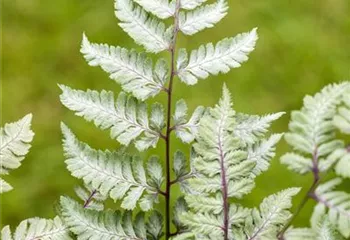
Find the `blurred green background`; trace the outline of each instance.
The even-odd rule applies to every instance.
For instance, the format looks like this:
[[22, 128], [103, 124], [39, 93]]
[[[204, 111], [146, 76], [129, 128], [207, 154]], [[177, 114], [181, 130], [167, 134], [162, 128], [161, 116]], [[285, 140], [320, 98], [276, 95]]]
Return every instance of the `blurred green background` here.
[[[23, 163], [22, 167], [12, 172], [6, 178], [16, 189], [1, 196], [1, 224], [16, 225], [23, 219], [35, 216], [46, 217], [54, 217], [54, 203], [58, 201], [60, 195], [74, 196], [73, 189], [80, 182], [70, 176], [65, 167], [61, 144], [60, 122], [64, 121], [81, 139], [95, 148], [119, 148], [118, 144], [109, 138], [109, 133], [101, 131], [63, 107], [59, 101], [60, 91], [56, 83], [65, 84], [74, 88], [108, 89], [119, 93], [120, 87], [108, 78], [108, 75], [98, 68], [89, 67], [79, 52], [81, 37], [84, 30], [91, 41], [140, 49], [119, 27], [113, 11], [113, 0], [79, 0], [2, 0], [2, 94], [1, 98], [2, 112], [2, 123], [17, 120], [29, 112], [33, 112], [33, 129], [36, 134], [31, 151]], [[185, 98], [191, 111], [198, 105], [211, 106], [216, 103], [221, 93], [222, 83], [226, 82], [233, 95], [236, 110], [247, 113], [264, 114], [301, 108], [303, 95], [313, 94], [326, 84], [350, 78], [350, 0], [322, 0], [318, 1], [292, 0], [249, 0], [229, 0], [230, 9], [228, 16], [213, 29], [208, 29], [192, 37], [180, 36], [179, 46], [193, 49], [206, 42], [215, 42], [223, 38], [258, 27], [260, 37], [256, 49], [250, 56], [250, 60], [241, 67], [225, 75], [213, 76], [189, 88], [177, 80], [174, 87], [175, 99]], [[309, 187], [311, 176], [301, 177], [288, 171], [279, 162], [280, 155], [289, 149], [283, 140], [278, 146], [278, 153], [269, 171], [258, 177], [255, 191], [244, 199], [244, 205], [251, 206], [257, 204], [266, 196], [279, 190], [292, 186]], [[289, 113], [273, 125], [273, 131], [278, 132], [286, 131], [289, 119]], [[299, 226], [307, 223], [313, 204], [310, 202], [295, 224]], [[164, 147], [161, 143], [157, 149], [142, 154], [145, 158], [155, 153], [164, 156]], [[175, 139], [172, 150], [181, 149], [188, 154], [189, 148]], [[165, 95], [161, 94], [153, 100], [165, 102]], [[134, 148], [130, 146], [129, 151], [135, 152]]]

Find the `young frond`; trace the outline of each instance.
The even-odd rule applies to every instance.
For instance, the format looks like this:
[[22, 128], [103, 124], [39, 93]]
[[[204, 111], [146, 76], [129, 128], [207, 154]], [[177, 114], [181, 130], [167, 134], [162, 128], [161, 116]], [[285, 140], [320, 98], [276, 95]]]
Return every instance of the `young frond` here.
[[292, 112], [291, 121], [289, 125], [290, 132], [285, 134], [286, 141], [298, 151], [310, 155], [315, 154], [316, 148], [318, 157], [326, 156], [341, 145], [343, 144], [337, 140], [334, 140], [334, 127], [332, 123], [333, 116], [335, 115], [337, 105], [341, 102], [342, 96], [350, 86], [348, 82], [343, 82], [343, 83], [328, 85], [319, 93], [318, 93], [313, 97], [307, 95], [304, 99], [304, 105], [301, 111], [296, 111]]
[[207, 1], [208, 0], [181, 0], [181, 8], [188, 10], [191, 10], [201, 5]]
[[74, 240], [70, 236], [67, 227], [63, 224], [61, 219], [58, 217], [56, 217], [52, 220], [34, 218], [22, 221], [16, 229], [13, 235], [8, 225], [4, 227], [1, 232], [1, 240], [34, 240], [38, 239], [43, 240]]
[[[84, 117], [86, 120], [94, 122], [96, 126], [102, 129], [111, 129], [111, 137], [118, 140], [122, 145], [129, 145], [131, 141], [135, 141], [135, 145], [139, 151], [147, 150], [150, 146], [155, 147], [161, 134], [153, 128], [158, 123], [153, 123], [152, 119], [159, 119], [151, 113], [151, 123], [149, 123], [147, 110], [147, 106], [143, 103], [138, 102], [135, 98], [127, 96], [125, 93], [121, 92], [119, 95], [117, 100], [115, 101], [113, 92], [104, 90], [100, 92], [89, 90], [85, 92], [80, 90], [75, 90], [65, 86], [59, 85], [63, 92], [60, 97], [61, 101], [67, 108], [76, 112], [76, 115]], [[145, 136], [140, 137], [143, 133]], [[158, 114], [160, 112], [154, 112]]]
[[216, 3], [201, 7], [190, 12], [181, 12], [179, 18], [179, 28], [184, 34], [188, 35], [192, 35], [206, 28], [211, 28], [226, 16], [228, 8], [227, 0], [218, 0]]
[[88, 63], [92, 66], [100, 66], [105, 71], [110, 74], [110, 78], [114, 80], [120, 84], [125, 92], [132, 93], [137, 99], [144, 100], [157, 94], [164, 88], [168, 73], [168, 68], [164, 60], [159, 60], [153, 72], [153, 67], [152, 60], [143, 53], [138, 53], [134, 50], [130, 51], [124, 48], [119, 47], [109, 46], [106, 44], [100, 44], [90, 43], [84, 33], [81, 48], [81, 52]]
[[198, 79], [206, 79], [210, 74], [215, 75], [219, 74], [220, 72], [225, 73], [229, 72], [231, 68], [235, 68], [240, 67], [242, 63], [248, 60], [248, 54], [254, 50], [255, 44], [258, 38], [256, 29], [254, 29], [247, 33], [240, 34], [233, 38], [227, 38], [218, 42], [215, 47], [212, 43], [206, 45], [202, 45], [199, 49], [192, 51], [189, 59], [185, 49], [180, 49], [179, 56], [177, 63], [177, 68], [179, 79], [189, 85], [193, 85], [197, 83]]
[[173, 32], [172, 27], [166, 29], [165, 24], [161, 22], [157, 19], [151, 16], [144, 10], [139, 6], [138, 6], [131, 0], [115, 0], [115, 11], [116, 17], [121, 21], [118, 25], [134, 39], [136, 43], [143, 45], [149, 52], [157, 53], [167, 49], [169, 49], [170, 45], [172, 32]]
[[123, 199], [121, 207], [125, 209], [134, 209], [138, 201], [141, 208], [146, 211], [152, 208], [154, 202], [158, 200], [158, 195], [160, 186], [163, 180], [161, 173], [161, 166], [158, 159], [151, 159], [148, 165], [148, 178], [140, 158], [136, 157], [132, 157], [119, 152], [102, 151], [98, 151], [91, 148], [86, 144], [78, 141], [71, 131], [62, 123], [62, 131], [64, 135], [64, 148], [67, 167], [73, 176], [83, 180], [86, 185], [90, 185], [97, 190], [103, 195], [109, 195], [113, 200]]
[[291, 214], [288, 209], [292, 207], [292, 197], [298, 193], [300, 189], [298, 188], [289, 188], [278, 193], [265, 198], [261, 204], [259, 209], [253, 209], [252, 213], [250, 218], [248, 218], [245, 224], [244, 229], [238, 230], [244, 232], [247, 240], [270, 239], [275, 239], [278, 232], [283, 226], [291, 216]]
[[[118, 211], [114, 212], [110, 210], [103, 212], [88, 209], [84, 209], [81, 205], [70, 199], [65, 197], [61, 197], [61, 201], [62, 215], [66, 224], [73, 233], [77, 235], [77, 240], [93, 240], [97, 239], [114, 240], [140, 240], [155, 239], [147, 237], [148, 231], [155, 232], [151, 224], [146, 224], [144, 216], [141, 212], [135, 218], [135, 220], [132, 219], [132, 213], [128, 212], [122, 213]], [[161, 236], [160, 232], [157, 236]]]
[[[34, 134], [31, 129], [32, 114], [29, 114], [24, 117], [16, 122], [4, 124], [6, 125], [0, 129], [0, 160], [0, 175], [8, 174], [8, 171], [18, 168], [25, 156], [28, 152], [31, 146], [30, 144], [33, 138]], [[0, 182], [0, 193], [6, 192], [11, 190], [12, 188], [8, 183], [1, 179]]]
[[278, 113], [270, 114], [263, 116], [254, 115], [250, 115], [239, 113], [236, 116], [237, 125], [234, 129], [234, 134], [238, 136], [244, 143], [249, 144], [253, 144], [260, 140], [260, 139], [264, 137], [273, 122], [277, 120], [285, 114], [283, 111]]
[[171, 1], [169, 4], [169, 0], [133, 0], [141, 6], [147, 11], [160, 18], [163, 19], [169, 18], [175, 14], [175, 1]]
[[350, 134], [350, 88], [347, 93], [348, 94], [344, 94], [343, 98], [343, 102], [344, 104], [338, 108], [338, 111], [333, 120], [333, 124], [342, 132], [346, 134]]
[[188, 110], [186, 102], [183, 100], [179, 100], [176, 104], [175, 113], [173, 117], [174, 123], [175, 124], [174, 129], [177, 137], [181, 139], [184, 143], [189, 143], [193, 141], [198, 130], [198, 125], [200, 120], [204, 113], [205, 109], [204, 107], [200, 106], [196, 108], [193, 114], [189, 120], [187, 120], [187, 112]]
[[345, 238], [350, 238], [350, 194], [340, 191], [332, 190], [341, 183], [341, 179], [336, 178], [321, 185], [317, 188], [313, 197], [318, 203], [314, 209], [313, 218], [318, 216], [327, 214], [329, 220], [336, 228]]

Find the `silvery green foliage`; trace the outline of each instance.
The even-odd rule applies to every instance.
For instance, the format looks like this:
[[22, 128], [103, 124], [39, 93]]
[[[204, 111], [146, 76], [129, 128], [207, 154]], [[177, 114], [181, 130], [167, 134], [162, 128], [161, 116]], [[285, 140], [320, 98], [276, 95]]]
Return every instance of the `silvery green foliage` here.
[[240, 67], [242, 63], [248, 60], [248, 54], [253, 51], [258, 38], [256, 28], [251, 31], [244, 33], [232, 38], [227, 38], [220, 41], [214, 46], [212, 43], [200, 46], [197, 50], [192, 51], [189, 58], [187, 52], [184, 48], [179, 51], [179, 55], [177, 63], [177, 68], [179, 79], [189, 85], [193, 85], [197, 83], [199, 79], [203, 79], [208, 78], [210, 74], [215, 75], [229, 72], [231, 68], [235, 68]]
[[106, 195], [102, 195], [99, 191], [90, 186], [86, 185], [83, 187], [79, 186], [74, 189], [75, 192], [77, 196], [81, 199], [83, 203], [83, 207], [90, 209], [94, 209], [95, 210], [100, 211], [104, 210], [104, 202], [107, 198], [107, 196]]
[[65, 86], [59, 85], [63, 92], [60, 97], [63, 104], [68, 108], [76, 112], [76, 115], [84, 117], [86, 120], [94, 122], [96, 126], [102, 129], [111, 129], [111, 137], [118, 140], [122, 145], [128, 145], [133, 141], [135, 141], [135, 145], [140, 151], [145, 150], [150, 147], [155, 147], [161, 134], [161, 130], [165, 127], [163, 109], [159, 104], [153, 104], [150, 118], [149, 120], [147, 107], [145, 103], [139, 102], [133, 97], [129, 96], [122, 92], [118, 96], [117, 100], [115, 100], [113, 92], [109, 91], [104, 91], [99, 92], [92, 90], [83, 91], [79, 90], [74, 90]]
[[[1, 157], [0, 166], [0, 175], [8, 175], [9, 171], [20, 167], [22, 161], [25, 157], [29, 150], [31, 146], [30, 144], [33, 138], [34, 134], [31, 129], [32, 114], [29, 114], [24, 117], [16, 122], [11, 123], [7, 123], [4, 127], [0, 129], [0, 140], [1, 138], [0, 147], [0, 159]], [[8, 192], [8, 191], [12, 190], [12, 186], [5, 181], [0, 177], [0, 193]]]
[[270, 239], [276, 236], [279, 230], [287, 221], [291, 215], [288, 210], [291, 206], [291, 198], [298, 193], [299, 189], [291, 188], [266, 198], [262, 203], [259, 209], [247, 209], [231, 201], [235, 198], [240, 198], [251, 192], [255, 185], [255, 177], [268, 169], [270, 159], [274, 156], [274, 147], [282, 135], [273, 135], [267, 139], [263, 139], [269, 125], [260, 128], [260, 135], [256, 135], [254, 140], [249, 143], [235, 134], [235, 130], [242, 122], [237, 120], [238, 115], [232, 108], [231, 96], [228, 90], [224, 85], [223, 96], [215, 107], [209, 109], [200, 121], [196, 140], [193, 146], [196, 156], [193, 161], [193, 176], [188, 181], [191, 191], [185, 195], [185, 199], [190, 210], [180, 215], [180, 221], [190, 229], [175, 239]]
[[334, 170], [337, 175], [344, 178], [350, 178], [350, 158], [349, 147], [345, 147], [343, 142], [337, 133], [338, 129], [346, 134], [346, 123], [344, 126], [345, 119], [349, 118], [348, 113], [345, 111], [349, 97], [350, 82], [343, 82], [341, 83], [328, 85], [320, 92], [313, 97], [309, 96], [305, 97], [303, 108], [299, 111], [292, 112], [291, 121], [289, 125], [290, 132], [285, 134], [285, 139], [295, 150], [281, 157], [281, 162], [287, 165], [289, 169], [300, 174], [305, 174], [311, 172], [314, 174], [314, 183], [315, 189], [311, 189], [309, 196], [317, 202], [312, 216], [311, 225], [312, 230], [298, 229], [289, 229], [285, 235], [286, 240], [307, 239], [343, 239], [337, 235], [337, 231], [345, 238], [350, 237], [350, 194], [334, 188], [342, 182], [342, 178], [335, 178], [321, 184], [320, 173]]
[[22, 221], [16, 229], [14, 233], [12, 234], [9, 226], [5, 226], [1, 232], [1, 240], [32, 240], [36, 239], [45, 240], [72, 240], [67, 229], [59, 217], [55, 217], [54, 219], [50, 220], [46, 219], [34, 218]]
[[163, 235], [161, 227], [162, 225], [162, 219], [158, 212], [154, 212], [150, 215], [147, 224], [143, 213], [139, 213], [133, 220], [131, 211], [124, 212], [123, 214], [119, 211], [108, 210], [103, 212], [84, 208], [73, 200], [69, 198], [63, 197], [61, 199], [62, 216], [65, 222], [69, 227], [70, 231], [77, 235], [77, 240], [101, 239], [112, 240], [116, 239], [125, 240], [138, 240], [159, 239]]
[[347, 94], [344, 95], [343, 99], [343, 103], [338, 109], [338, 111], [336, 115], [334, 116], [333, 123], [341, 132], [346, 134], [350, 134], [350, 88], [347, 93]]
[[159, 190], [163, 181], [162, 168], [157, 157], [152, 157], [148, 162], [147, 166], [148, 174], [145, 173], [142, 160], [138, 157], [133, 157], [121, 152], [102, 151], [93, 149], [86, 144], [79, 141], [67, 127], [63, 123], [62, 130], [64, 137], [64, 148], [67, 167], [73, 176], [83, 180], [85, 184], [93, 186], [92, 188], [98, 190], [101, 195], [108, 195], [115, 200], [123, 199], [121, 207], [130, 210], [136, 207], [138, 201], [141, 208], [146, 211], [152, 208], [154, 202], [158, 202], [158, 196]]

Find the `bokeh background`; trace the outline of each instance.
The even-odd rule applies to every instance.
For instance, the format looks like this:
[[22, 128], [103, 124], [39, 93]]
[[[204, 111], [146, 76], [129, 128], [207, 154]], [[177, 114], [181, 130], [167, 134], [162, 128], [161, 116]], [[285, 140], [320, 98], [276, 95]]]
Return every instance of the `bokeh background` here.
[[[33, 112], [33, 129], [36, 134], [31, 151], [23, 163], [22, 167], [12, 172], [6, 178], [16, 189], [1, 196], [1, 225], [9, 224], [16, 225], [23, 219], [35, 216], [50, 217], [55, 216], [54, 207], [61, 195], [74, 196], [73, 189], [80, 182], [71, 177], [65, 166], [61, 143], [60, 122], [64, 121], [81, 139], [95, 148], [114, 149], [119, 147], [118, 143], [110, 139], [108, 131], [103, 132], [66, 109], [59, 102], [60, 91], [56, 84], [61, 83], [79, 89], [108, 89], [119, 93], [120, 87], [107, 76], [101, 69], [88, 66], [79, 51], [82, 34], [84, 30], [91, 41], [140, 49], [118, 26], [118, 22], [114, 15], [112, 0], [52, 0], [48, 1], [36, 0], [2, 0], [2, 92], [1, 101], [2, 123], [16, 120], [28, 113]], [[174, 87], [175, 99], [185, 98], [191, 111], [198, 105], [211, 106], [215, 104], [220, 96], [223, 82], [227, 84], [233, 95], [236, 110], [247, 113], [262, 114], [299, 109], [304, 95], [313, 94], [329, 83], [350, 78], [350, 0], [322, 0], [318, 1], [292, 0], [229, 0], [230, 9], [228, 16], [213, 29], [208, 29], [192, 37], [180, 36], [179, 46], [193, 49], [206, 42], [216, 42], [222, 38], [259, 27], [260, 38], [256, 49], [250, 56], [250, 60], [241, 67], [225, 75], [213, 76], [190, 87], [177, 80]], [[265, 196], [287, 187], [296, 186], [309, 187], [311, 176], [299, 176], [290, 172], [279, 163], [279, 156], [289, 148], [283, 140], [278, 146], [278, 152], [269, 171], [258, 177], [255, 190], [242, 201], [248, 206], [257, 205]], [[307, 224], [314, 203], [310, 202], [294, 224], [300, 226]], [[273, 132], [286, 132], [289, 119], [289, 113], [273, 125]], [[152, 154], [164, 155], [161, 143], [157, 149], [141, 154], [146, 158]], [[172, 150], [181, 149], [188, 154], [189, 148], [175, 139]], [[150, 101], [165, 102], [165, 94], [161, 95]], [[134, 147], [129, 147], [128, 151], [135, 152]], [[299, 202], [302, 193], [294, 201]], [[350, 189], [348, 182], [344, 187]], [[117, 208], [118, 204], [109, 206]]]

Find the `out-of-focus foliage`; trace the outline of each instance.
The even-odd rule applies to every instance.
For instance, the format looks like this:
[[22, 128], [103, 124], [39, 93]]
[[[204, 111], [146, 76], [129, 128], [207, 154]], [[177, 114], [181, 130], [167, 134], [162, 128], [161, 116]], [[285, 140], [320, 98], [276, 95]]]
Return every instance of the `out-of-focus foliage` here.
[[[124, 34], [117, 24], [110, 1], [95, 1], [61, 0], [45, 1], [3, 0], [2, 11], [3, 38], [2, 43], [2, 93], [1, 97], [2, 125], [20, 117], [26, 112], [34, 113], [33, 130], [37, 133], [32, 149], [20, 169], [16, 170], [7, 179], [16, 190], [1, 197], [1, 222], [17, 226], [21, 220], [35, 216], [50, 218], [54, 216], [53, 202], [57, 202], [61, 194], [74, 195], [73, 190], [77, 182], [71, 177], [65, 167], [61, 142], [60, 121], [64, 119], [84, 142], [89, 142], [93, 148], [106, 148], [115, 149], [119, 145], [105, 134], [71, 113], [60, 104], [59, 99], [60, 90], [56, 84], [61, 83], [79, 89], [108, 89], [120, 93], [119, 85], [108, 79], [108, 75], [96, 68], [88, 67], [80, 52], [81, 33], [88, 29], [90, 38], [95, 41], [132, 48], [136, 46], [131, 38]], [[259, 114], [292, 110], [300, 107], [304, 95], [308, 94], [312, 95], [328, 83], [349, 78], [350, 52], [350, 4], [349, 0], [297, 1], [250, 1], [238, 0], [229, 2], [230, 12], [215, 29], [205, 30], [190, 38], [180, 35], [179, 48], [196, 49], [204, 42], [216, 42], [228, 35], [232, 36], [258, 26], [260, 38], [255, 50], [250, 56], [250, 63], [225, 75], [212, 76], [198, 83], [195, 88], [186, 86], [178, 80], [174, 83], [174, 99], [185, 98], [190, 113], [199, 105], [212, 107], [220, 96], [222, 83], [225, 80], [235, 99], [235, 109], [240, 112]], [[291, 186], [305, 186], [310, 182], [310, 178], [303, 178], [290, 172], [278, 163], [278, 153], [269, 171], [257, 178], [256, 187], [252, 194], [242, 200], [248, 205], [257, 205], [262, 201], [262, 197]], [[287, 130], [289, 116], [281, 118], [273, 127], [273, 132], [282, 132]], [[300, 226], [308, 224], [311, 207], [298, 218]], [[147, 159], [152, 153], [158, 153], [162, 156], [163, 145], [142, 156]], [[188, 156], [190, 151], [182, 145], [179, 140], [172, 149], [180, 148]], [[286, 152], [286, 145], [283, 141], [277, 148], [277, 153]], [[160, 94], [155, 100], [165, 102], [165, 94]]]

